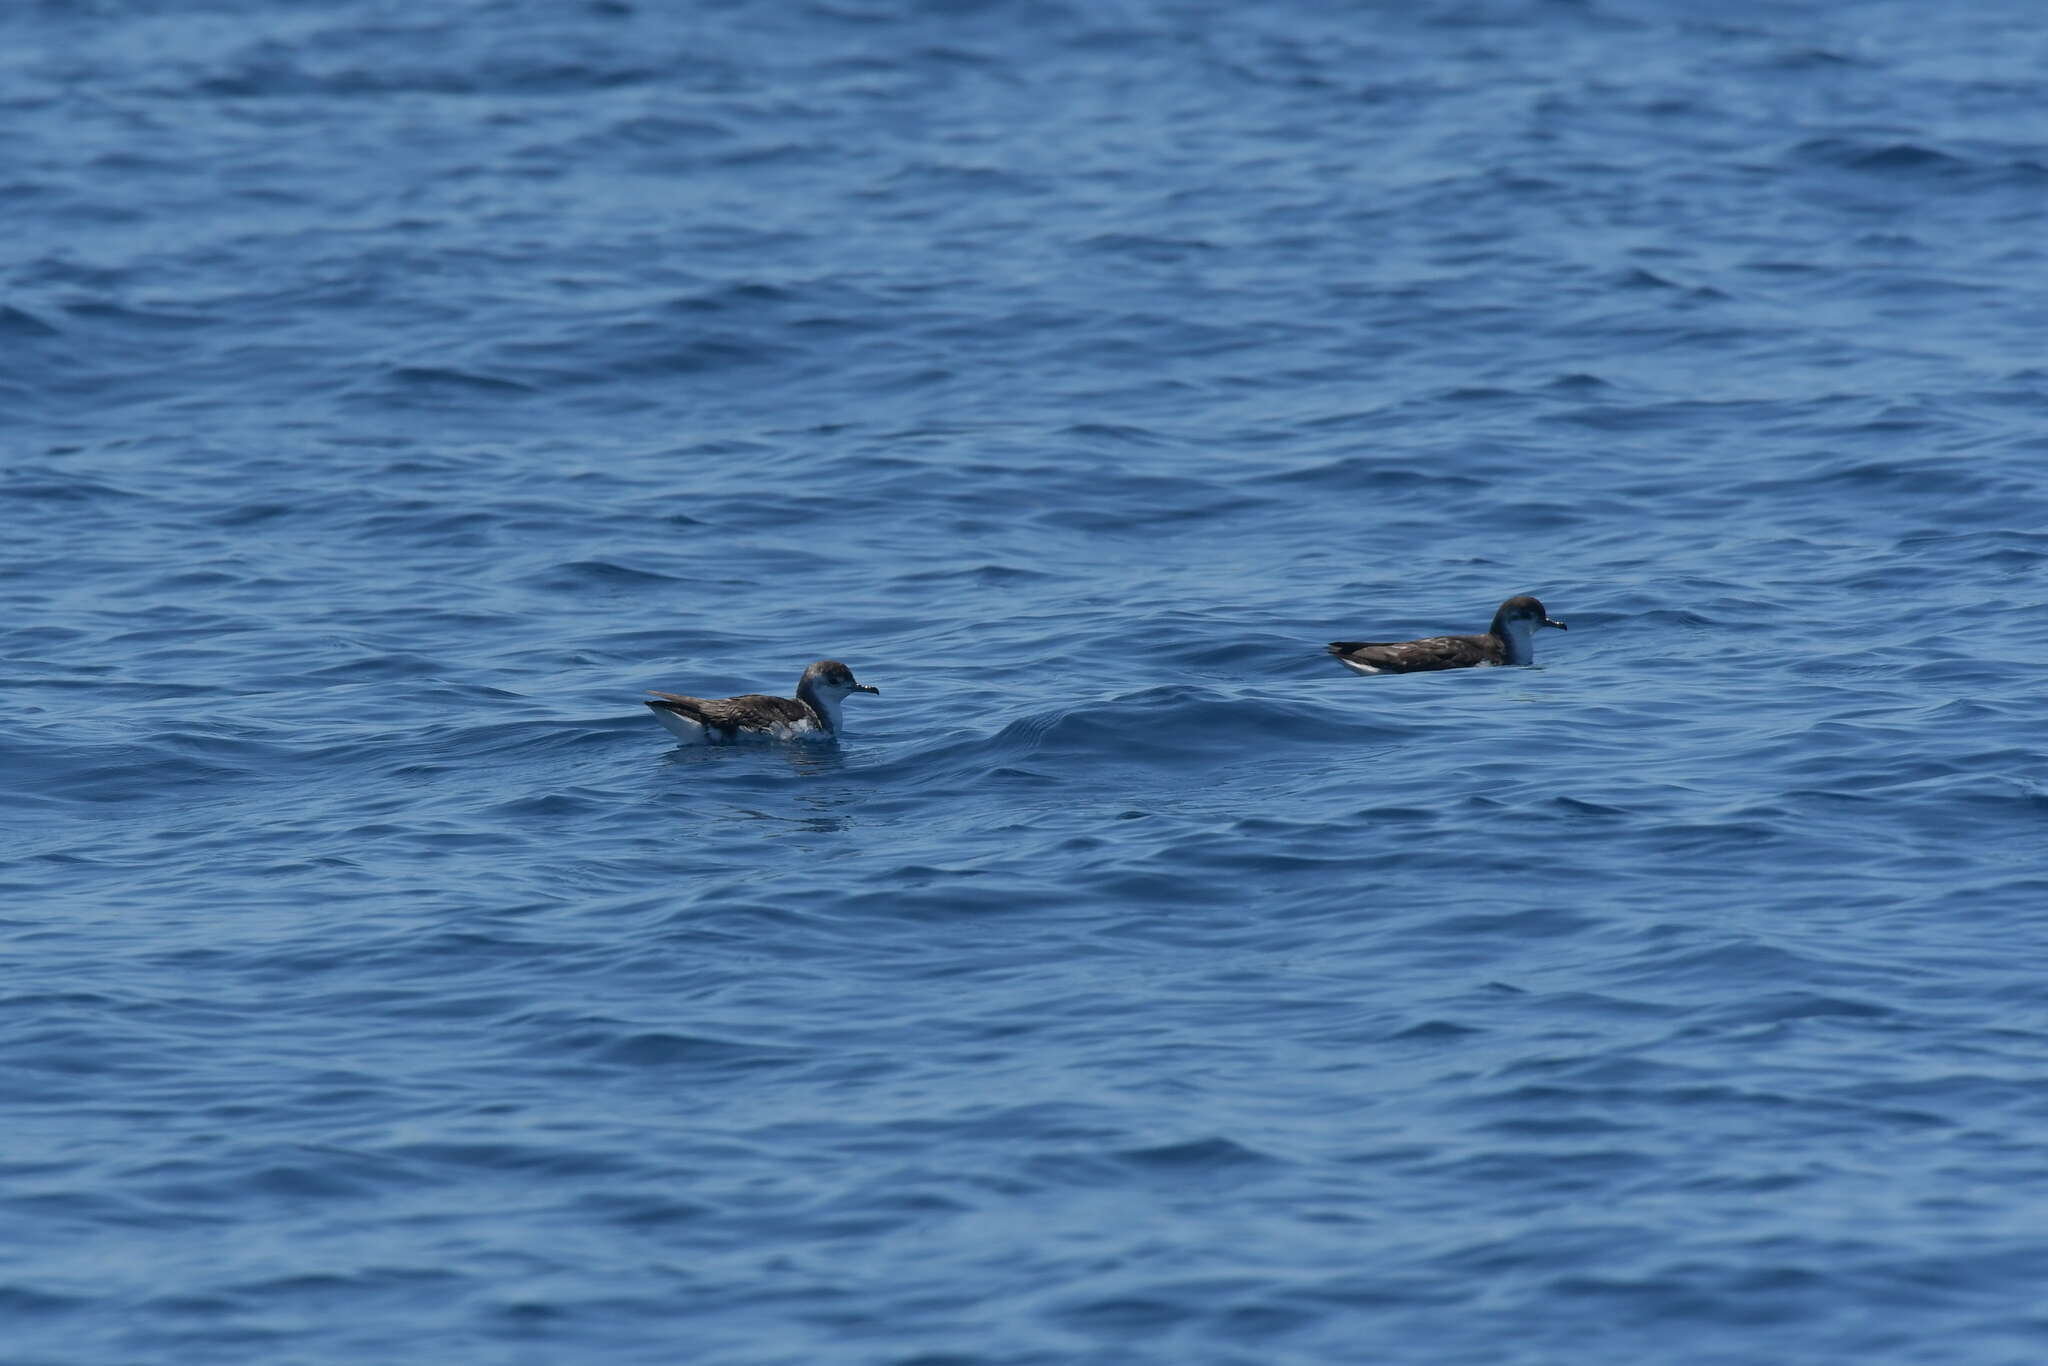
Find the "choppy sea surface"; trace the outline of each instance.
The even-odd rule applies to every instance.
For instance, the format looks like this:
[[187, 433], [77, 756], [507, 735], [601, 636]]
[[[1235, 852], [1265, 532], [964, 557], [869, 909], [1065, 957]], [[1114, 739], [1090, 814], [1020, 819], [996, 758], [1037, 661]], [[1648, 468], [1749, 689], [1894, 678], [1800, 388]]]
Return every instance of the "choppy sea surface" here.
[[[1872, 1362], [2048, 1361], [2048, 232], [2048, 24], [2035, 4], [1445, 0], [1439, 3], [378, 0], [44, 0], [0, 24], [0, 1355], [12, 1366], [390, 1362], [947, 1366]], [[682, 750], [641, 707], [642, 690], [781, 692], [828, 655], [872, 683], [838, 745]], [[1476, 631], [1508, 594], [1537, 593], [1571, 631], [1543, 633], [1537, 667], [1361, 679], [1320, 653], [1324, 641]]]

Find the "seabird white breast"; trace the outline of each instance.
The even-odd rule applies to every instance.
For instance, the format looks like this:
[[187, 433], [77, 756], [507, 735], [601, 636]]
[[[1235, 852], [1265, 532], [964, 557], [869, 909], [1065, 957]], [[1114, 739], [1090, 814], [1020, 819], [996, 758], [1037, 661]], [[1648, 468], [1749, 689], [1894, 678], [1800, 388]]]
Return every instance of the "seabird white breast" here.
[[848, 666], [836, 660], [822, 660], [809, 665], [800, 678], [794, 699], [758, 694], [712, 699], [654, 691], [655, 700], [646, 702], [656, 720], [686, 744], [723, 744], [742, 739], [832, 739], [841, 731], [841, 703], [851, 693], [879, 694], [879, 688], [858, 683]]
[[1566, 623], [1550, 619], [1542, 603], [1532, 596], [1520, 595], [1501, 603], [1486, 634], [1441, 636], [1403, 642], [1333, 642], [1326, 648], [1346, 667], [1365, 674], [1418, 672], [1457, 668], [1533, 664], [1533, 635], [1539, 627], [1567, 630]]

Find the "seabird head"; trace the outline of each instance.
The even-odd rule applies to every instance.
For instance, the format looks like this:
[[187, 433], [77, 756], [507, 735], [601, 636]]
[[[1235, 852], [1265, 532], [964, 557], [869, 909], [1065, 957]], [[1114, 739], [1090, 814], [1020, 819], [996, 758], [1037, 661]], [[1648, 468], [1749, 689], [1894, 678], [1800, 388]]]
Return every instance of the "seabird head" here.
[[1506, 600], [1498, 610], [1495, 621], [1497, 630], [1512, 630], [1524, 635], [1541, 626], [1564, 630], [1568, 629], [1566, 623], [1549, 618], [1543, 604], [1533, 596], [1521, 595]]
[[799, 690], [800, 695], [806, 685], [836, 699], [855, 692], [879, 695], [879, 688], [858, 683], [849, 667], [837, 660], [822, 660], [809, 665], [800, 681]]

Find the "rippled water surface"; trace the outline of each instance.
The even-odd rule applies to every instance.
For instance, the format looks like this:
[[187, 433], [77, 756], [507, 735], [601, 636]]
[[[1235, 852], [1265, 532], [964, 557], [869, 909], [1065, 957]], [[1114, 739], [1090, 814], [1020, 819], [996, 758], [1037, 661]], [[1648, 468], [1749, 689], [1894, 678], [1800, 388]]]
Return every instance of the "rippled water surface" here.
[[[0, 357], [0, 962], [0, 1356], [23, 1366], [356, 1362], [912, 1364], [2038, 1362], [2048, 1358], [2048, 762], [2048, 364], [2048, 27], [2033, 4], [1206, 4], [105, 0], [18, 5], [0, 25]], [[838, 745], [682, 750], [649, 719], [641, 690], [782, 692], [827, 655], [871, 682]], [[1361, 679], [1321, 654], [1323, 641], [1472, 631], [1520, 591], [1568, 622], [1529, 668]]]

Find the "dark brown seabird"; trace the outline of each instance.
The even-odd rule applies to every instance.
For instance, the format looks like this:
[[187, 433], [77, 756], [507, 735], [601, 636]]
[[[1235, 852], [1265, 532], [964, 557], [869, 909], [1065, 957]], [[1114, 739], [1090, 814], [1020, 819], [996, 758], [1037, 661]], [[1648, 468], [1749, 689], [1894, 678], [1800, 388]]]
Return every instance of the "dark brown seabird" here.
[[1326, 647], [1344, 666], [1365, 674], [1418, 672], [1457, 668], [1533, 664], [1533, 633], [1539, 626], [1567, 630], [1566, 623], [1550, 619], [1542, 603], [1532, 596], [1522, 595], [1505, 600], [1495, 614], [1488, 632], [1481, 635], [1440, 636], [1404, 642], [1335, 642]]
[[658, 722], [687, 744], [725, 744], [743, 738], [782, 739], [835, 739], [841, 728], [841, 702], [851, 693], [879, 694], [878, 688], [858, 683], [849, 668], [837, 660], [822, 660], [809, 665], [798, 682], [795, 699], [755, 694], [714, 700], [654, 691], [655, 700], [646, 702]]

